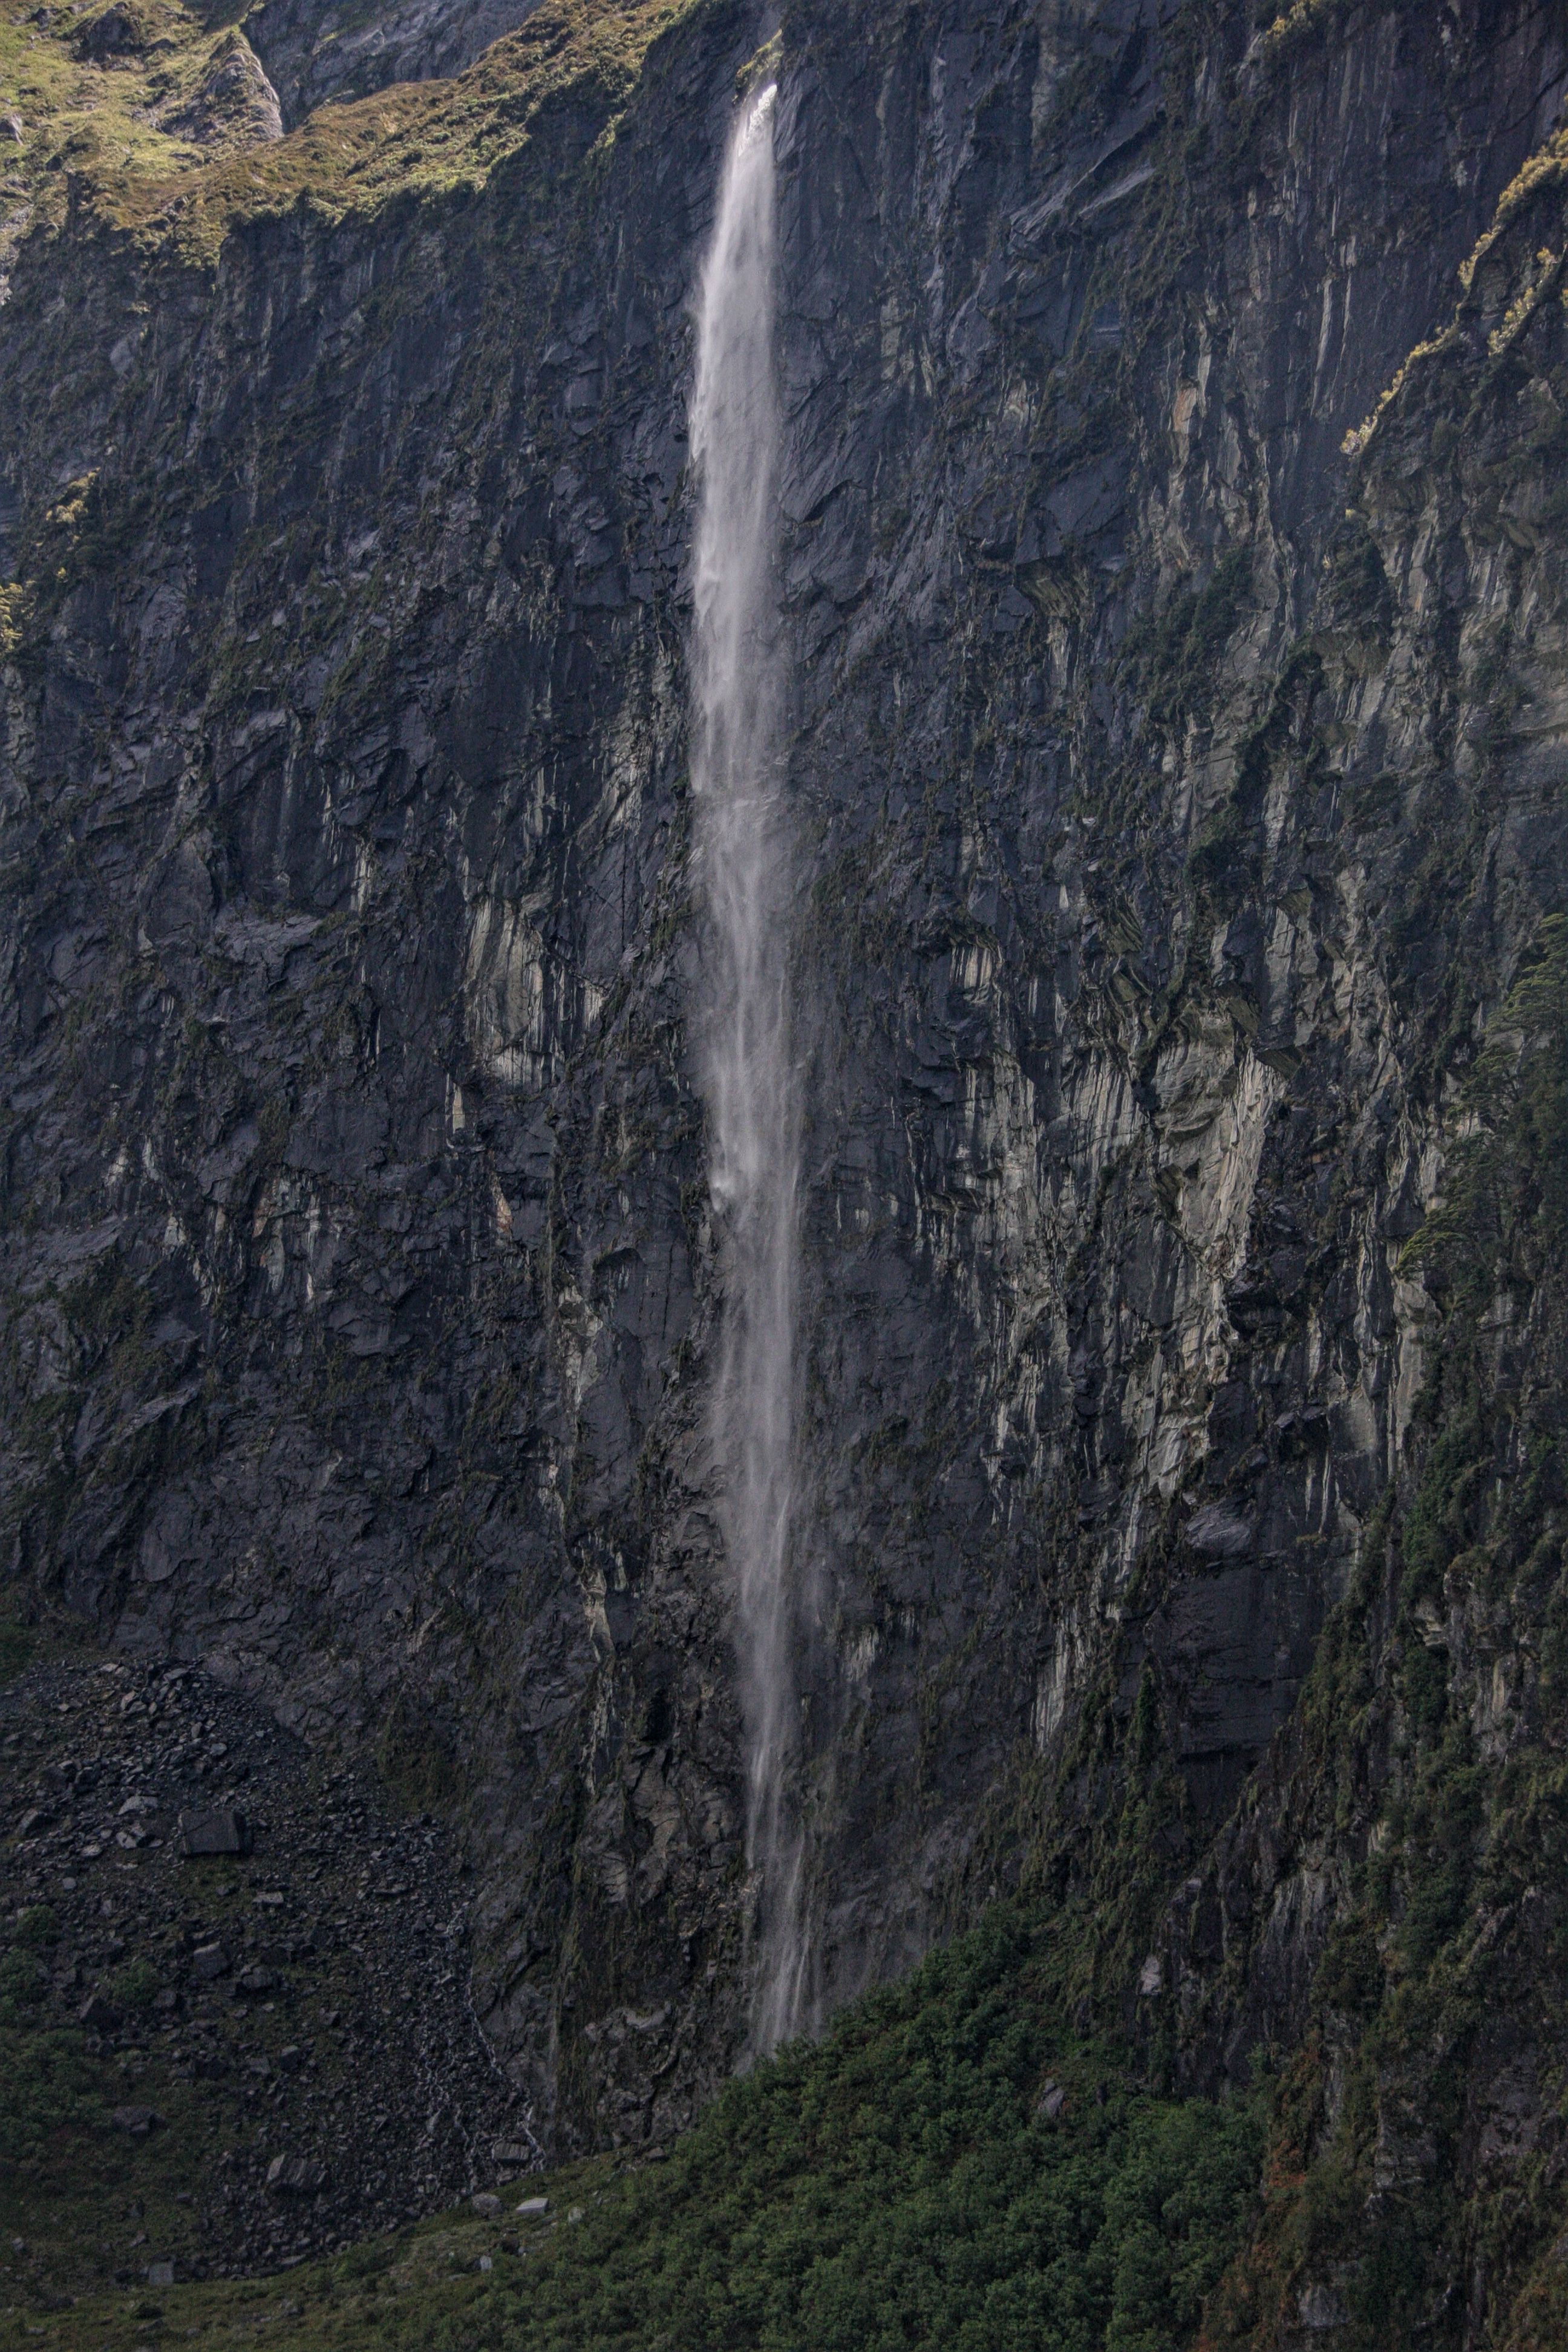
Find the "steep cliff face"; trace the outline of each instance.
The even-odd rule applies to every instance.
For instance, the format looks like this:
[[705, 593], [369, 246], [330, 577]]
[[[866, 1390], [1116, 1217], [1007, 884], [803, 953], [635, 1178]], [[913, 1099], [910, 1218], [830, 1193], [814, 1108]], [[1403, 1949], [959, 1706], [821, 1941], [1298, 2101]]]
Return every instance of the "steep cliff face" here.
[[[1375, 1202], [1386, 1292], [1387, 1484], [1362, 1527], [1354, 1571], [1328, 1624], [1300, 1706], [1233, 1817], [1179, 1892], [1152, 1958], [1189, 2068], [1213, 2081], [1262, 2040], [1289, 2061], [1280, 2088], [1270, 2210], [1215, 2340], [1552, 2344], [1568, 2321], [1563, 2214], [1562, 1739], [1563, 1284], [1568, 938], [1563, 919], [1557, 641], [1563, 153], [1560, 133], [1522, 171], [1462, 274], [1463, 297], [1353, 436], [1344, 575], [1359, 579], [1360, 635], [1373, 657], [1346, 661], [1345, 606], [1331, 600], [1310, 651], [1330, 656], [1306, 748], [1315, 760], [1345, 742], [1366, 912], [1378, 927], [1395, 1044], [1346, 1174]], [[1205, 1477], [1243, 1510], [1254, 1465], [1215, 1452]]]
[[527, 20], [535, 0], [477, 0], [477, 5], [453, 5], [450, 0], [413, 0], [368, 13], [362, 8], [289, 5], [288, 0], [261, 0], [244, 18], [246, 33], [275, 85], [290, 128], [323, 103], [353, 100], [395, 83], [439, 79], [461, 73], [498, 39]]
[[[1094, 1994], [1168, 2028], [1205, 2081], [1308, 2031], [1312, 1977], [1378, 1813], [1378, 1772], [1294, 1852], [1310, 1807], [1275, 1750], [1386, 1493], [1418, 1477], [1442, 1307], [1416, 1237], [1476, 1112], [1464, 1077], [1563, 903], [1562, 648], [1552, 475], [1562, 428], [1562, 192], [1552, 149], [1510, 196], [1445, 347], [1414, 362], [1358, 455], [1342, 448], [1461, 295], [1458, 274], [1553, 130], [1568, 56], [1556, 7], [1300, 5], [1275, 26], [1237, 5], [952, 5], [785, 11], [778, 52], [791, 790], [807, 849], [797, 969], [807, 1029], [805, 1808], [820, 2006], [897, 1969], [1026, 1865], [1068, 1886], [1074, 1838], [1156, 1752], [1164, 1792]], [[5, 320], [5, 1517], [12, 1568], [141, 1653], [199, 1658], [316, 1740], [367, 1744], [459, 1808], [480, 1880], [479, 2008], [547, 2136], [662, 2136], [731, 2064], [744, 2021], [739, 1722], [704, 1412], [716, 1309], [700, 1109], [685, 1027], [693, 975], [684, 742], [689, 293], [737, 78], [773, 25], [750, 10], [541, 7], [462, 79], [331, 110], [215, 163], [70, 163], [18, 244]], [[247, 26], [290, 125], [323, 92], [314, 18], [268, 37], [269, 9]], [[1486, 1360], [1558, 1368], [1526, 1317]], [[468, 56], [458, 17], [413, 62]]]

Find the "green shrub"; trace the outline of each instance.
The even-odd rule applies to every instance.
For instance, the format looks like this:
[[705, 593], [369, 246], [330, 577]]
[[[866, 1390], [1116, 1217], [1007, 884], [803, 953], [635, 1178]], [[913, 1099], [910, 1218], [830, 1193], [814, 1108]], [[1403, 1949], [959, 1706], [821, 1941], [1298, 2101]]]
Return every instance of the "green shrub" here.
[[[1056, 2024], [1045, 1948], [1026, 1916], [1005, 1905], [900, 1987], [856, 2006], [816, 2048], [795, 2047], [729, 2088], [662, 2167], [616, 2184], [577, 2225], [560, 2228], [529, 2262], [528, 2286], [493, 2340], [539, 2352], [717, 2352], [736, 2346], [794, 2352], [1176, 2352], [1193, 2340], [1205, 2296], [1238, 2244], [1256, 2201], [1262, 2125], [1255, 2106], [1157, 2099], [1139, 2085], [1114, 2048], [1077, 2042]], [[1058, 2116], [1038, 2110], [1047, 2073], [1067, 2095]]]
[[32, 1633], [18, 1619], [8, 1613], [0, 1613], [0, 1687], [14, 1680], [31, 1661], [35, 1646]]
[[142, 1956], [129, 1960], [110, 1979], [110, 1995], [116, 2005], [129, 2015], [144, 2014], [151, 2011], [160, 1985], [158, 1972], [152, 1963]]
[[33, 2004], [40, 1998], [47, 1981], [47, 1972], [42, 1961], [32, 1951], [14, 1948], [0, 1958], [0, 2022], [11, 2023], [22, 2007]]
[[61, 2129], [89, 2127], [102, 2121], [104, 2106], [97, 2095], [95, 2073], [84, 2053], [79, 2032], [58, 2029], [46, 2032], [7, 2032], [0, 2034], [0, 2180], [7, 2165], [25, 2159]]
[[58, 1939], [58, 1927], [51, 1906], [41, 1903], [26, 1907], [18, 1916], [14, 1933], [16, 1943], [34, 1951], [49, 1948]]

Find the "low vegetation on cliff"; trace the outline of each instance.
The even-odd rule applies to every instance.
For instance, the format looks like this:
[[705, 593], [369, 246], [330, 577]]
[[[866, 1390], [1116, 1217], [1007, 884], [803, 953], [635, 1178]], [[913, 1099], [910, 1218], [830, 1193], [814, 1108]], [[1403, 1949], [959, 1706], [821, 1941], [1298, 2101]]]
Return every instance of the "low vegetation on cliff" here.
[[8, 0], [0, 8], [0, 269], [32, 226], [130, 231], [144, 247], [164, 247], [186, 261], [209, 264], [235, 225], [304, 206], [321, 218], [373, 210], [394, 196], [473, 188], [527, 143], [548, 108], [563, 105], [602, 136], [633, 88], [652, 43], [688, 13], [692, 0], [547, 0], [460, 78], [399, 83], [363, 100], [321, 108], [286, 133], [260, 65], [226, 11], [207, 12], [170, 0], [110, 0], [108, 6], [43, 8]]
[[[1176, 2352], [1194, 2339], [1207, 2296], [1238, 2247], [1257, 2203], [1263, 2120], [1257, 2100], [1227, 2105], [1150, 2094], [1125, 2051], [1075, 2040], [1060, 2024], [1058, 1954], [1050, 1933], [1005, 1906], [898, 1988], [871, 1997], [843, 2015], [820, 2046], [796, 2045], [728, 2089], [697, 2127], [652, 2163], [603, 2159], [509, 2189], [497, 2212], [450, 2218], [260, 2283], [141, 2288], [26, 2318], [27, 2339], [68, 2352], [118, 2352], [145, 2340], [150, 2326], [216, 2347], [265, 2341], [297, 2352], [373, 2344], [468, 2352], [712, 2352], [742, 2345], [814, 2352]], [[513, 2214], [516, 2200], [543, 2196], [543, 2214]]]

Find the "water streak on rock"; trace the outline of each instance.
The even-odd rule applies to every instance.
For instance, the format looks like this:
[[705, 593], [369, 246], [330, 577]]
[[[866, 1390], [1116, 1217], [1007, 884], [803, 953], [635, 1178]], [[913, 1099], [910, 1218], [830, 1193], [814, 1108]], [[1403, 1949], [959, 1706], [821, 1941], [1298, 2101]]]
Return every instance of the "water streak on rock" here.
[[793, 1661], [792, 1525], [795, 1510], [800, 1118], [791, 1038], [788, 941], [793, 866], [780, 753], [782, 659], [777, 614], [776, 526], [780, 425], [773, 358], [775, 246], [772, 85], [743, 108], [730, 139], [699, 297], [699, 344], [689, 435], [699, 480], [691, 667], [697, 861], [708, 926], [699, 1018], [704, 1048], [711, 1197], [724, 1256], [724, 1315], [712, 1409], [725, 1539], [735, 1579], [738, 1641], [747, 1733], [747, 1853], [761, 1884], [752, 2027], [754, 2050], [767, 2051], [799, 2025], [805, 1966], [801, 1828], [789, 1790], [796, 1705]]

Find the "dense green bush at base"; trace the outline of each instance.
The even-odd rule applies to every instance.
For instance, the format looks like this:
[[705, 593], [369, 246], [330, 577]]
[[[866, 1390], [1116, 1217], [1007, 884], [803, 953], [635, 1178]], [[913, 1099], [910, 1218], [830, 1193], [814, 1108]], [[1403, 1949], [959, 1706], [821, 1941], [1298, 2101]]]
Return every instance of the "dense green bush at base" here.
[[[1016, 1916], [1003, 1911], [922, 1968], [910, 1985], [853, 2010], [821, 2047], [797, 2049], [728, 2091], [655, 2178], [641, 2173], [552, 2244], [517, 2305], [518, 2340], [563, 2352], [595, 2347], [809, 2347], [817, 2352], [889, 2352], [927, 2345], [952, 2352], [1164, 2351], [1192, 2342], [1205, 2294], [1240, 2239], [1257, 2182], [1261, 2129], [1252, 2111], [1152, 2099], [1132, 2087], [1114, 2057], [1053, 2033], [1030, 1932]], [[1042, 2089], [1053, 2081], [1067, 2095], [1055, 2117], [1039, 2111]]]
[[[661, 2163], [617, 2172], [606, 2159], [542, 2184], [552, 2200], [545, 2223], [466, 2221], [274, 2280], [162, 2289], [156, 2302], [165, 2337], [183, 2331], [209, 2345], [252, 2341], [258, 2309], [266, 2309], [268, 2342], [300, 2352], [371, 2344], [462, 2352], [1184, 2352], [1197, 2335], [1204, 2299], [1239, 2245], [1256, 2210], [1264, 2124], [1257, 2106], [1159, 2099], [1140, 2089], [1121, 2053], [1058, 2031], [1048, 1942], [1018, 1910], [1004, 1906], [909, 1979], [847, 2011], [820, 2045], [798, 2045], [731, 2086]], [[29, 2340], [89, 2352], [145, 2340], [146, 2298], [137, 2292], [27, 2320]]]

